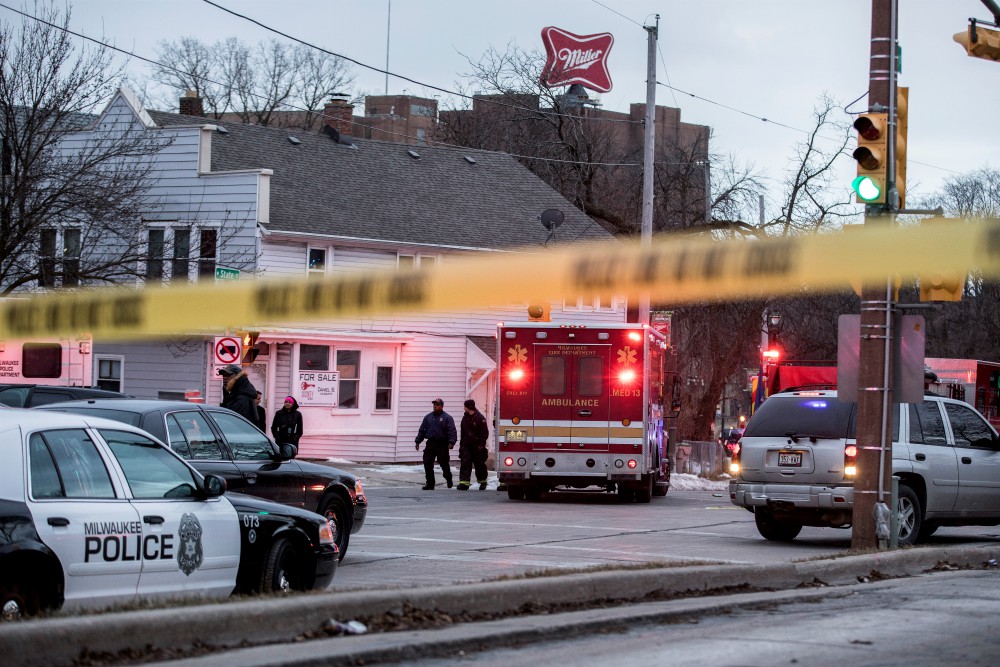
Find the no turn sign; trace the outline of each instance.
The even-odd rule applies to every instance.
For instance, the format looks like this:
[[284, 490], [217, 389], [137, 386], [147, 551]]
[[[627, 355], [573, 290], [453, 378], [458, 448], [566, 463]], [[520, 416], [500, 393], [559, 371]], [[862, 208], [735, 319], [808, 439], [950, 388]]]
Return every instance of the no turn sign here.
[[240, 339], [232, 337], [221, 337], [216, 339], [214, 348], [214, 352], [217, 362], [224, 364], [229, 364], [236, 363], [241, 359], [242, 344]]

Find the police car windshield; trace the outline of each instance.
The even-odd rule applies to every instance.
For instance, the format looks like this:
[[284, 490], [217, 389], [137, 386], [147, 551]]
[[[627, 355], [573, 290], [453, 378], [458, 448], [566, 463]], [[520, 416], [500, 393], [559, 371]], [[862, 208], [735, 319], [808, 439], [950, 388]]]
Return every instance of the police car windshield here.
[[786, 437], [790, 433], [800, 434], [820, 438], [854, 438], [854, 404], [841, 402], [834, 396], [774, 396], [763, 402], [754, 414], [745, 430], [744, 438], [757, 437]]

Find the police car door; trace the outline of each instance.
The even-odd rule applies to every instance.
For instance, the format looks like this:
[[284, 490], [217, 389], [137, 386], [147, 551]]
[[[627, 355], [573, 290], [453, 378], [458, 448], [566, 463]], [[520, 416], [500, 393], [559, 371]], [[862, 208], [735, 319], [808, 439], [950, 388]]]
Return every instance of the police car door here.
[[199, 497], [197, 474], [172, 451], [144, 435], [129, 431], [101, 427], [98, 431], [107, 443], [121, 469], [142, 525], [141, 552], [142, 567], [138, 587], [139, 596], [185, 595], [224, 597], [234, 590], [240, 557], [240, 531], [237, 512], [224, 497], [205, 499]]
[[140, 516], [125, 496], [117, 475], [109, 469], [90, 433], [84, 428], [61, 428], [35, 431], [26, 437], [29, 465], [28, 505], [39, 537], [56, 555], [63, 569], [65, 606], [71, 608], [84, 603], [91, 606], [131, 601], [135, 597], [141, 569], [135, 542], [141, 538]]

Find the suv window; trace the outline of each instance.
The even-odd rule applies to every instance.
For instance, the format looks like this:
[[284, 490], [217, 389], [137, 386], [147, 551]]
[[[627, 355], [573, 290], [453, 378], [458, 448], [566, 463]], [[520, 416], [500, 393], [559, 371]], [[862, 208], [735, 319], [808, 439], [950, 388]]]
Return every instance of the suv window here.
[[4, 389], [0, 390], [0, 403], [13, 407], [24, 407], [31, 387], [9, 387]]
[[956, 447], [975, 447], [992, 448], [994, 437], [993, 432], [982, 417], [968, 406], [950, 403], [944, 403], [951, 424]]
[[854, 429], [854, 404], [839, 401], [836, 397], [824, 396], [782, 396], [769, 398], [759, 407], [747, 425], [743, 437], [783, 437], [790, 433], [836, 439], [853, 437]]
[[918, 404], [910, 404], [910, 442], [932, 445], [947, 445], [947, 439], [943, 419], [936, 401], [924, 401]]
[[73, 400], [74, 396], [67, 391], [36, 387], [31, 397], [29, 407], [33, 407], [43, 405]]

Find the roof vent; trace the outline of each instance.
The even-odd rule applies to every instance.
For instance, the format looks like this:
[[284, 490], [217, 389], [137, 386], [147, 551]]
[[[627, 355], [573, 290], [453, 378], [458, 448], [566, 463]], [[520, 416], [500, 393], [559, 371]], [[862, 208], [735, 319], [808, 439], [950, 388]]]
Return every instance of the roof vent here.
[[216, 125], [216, 132], [224, 135], [229, 133], [229, 132], [225, 127], [220, 125]]
[[288, 136], [288, 140], [291, 144], [296, 145], [297, 145], [301, 144], [301, 140], [298, 138], [294, 136]]
[[477, 162], [475, 159], [470, 156], [467, 155], [463, 158], [470, 164], [476, 164]]
[[411, 157], [415, 159], [419, 159], [421, 158], [420, 154], [415, 151], [416, 150], [409, 149], [408, 151], [407, 149], [407, 154]]

